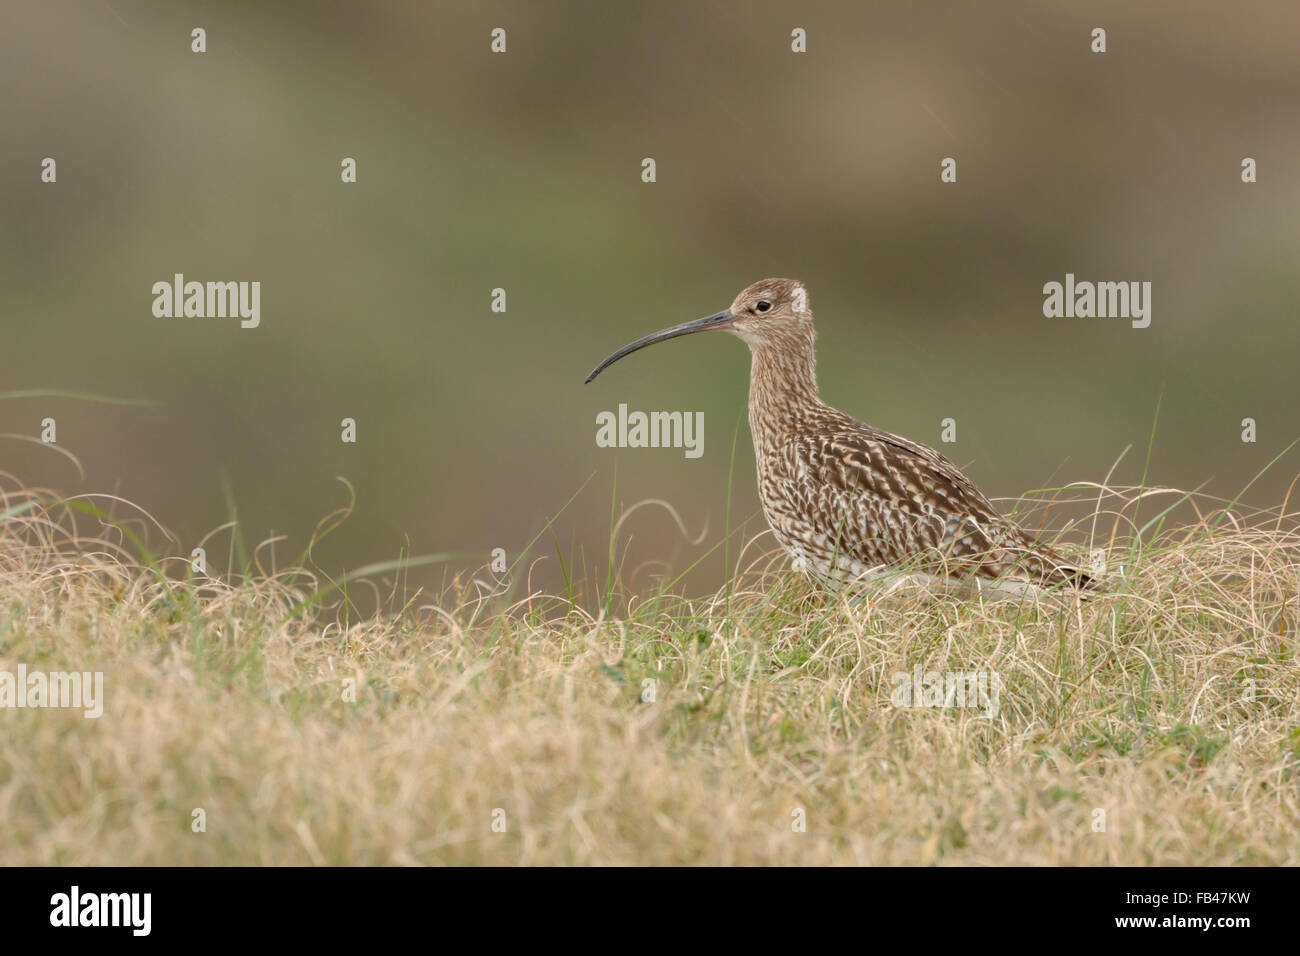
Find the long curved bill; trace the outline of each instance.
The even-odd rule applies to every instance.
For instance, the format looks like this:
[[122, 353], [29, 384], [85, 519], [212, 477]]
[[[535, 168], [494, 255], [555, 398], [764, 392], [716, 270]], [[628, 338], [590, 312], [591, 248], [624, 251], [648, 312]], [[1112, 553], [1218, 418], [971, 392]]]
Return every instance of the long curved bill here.
[[679, 324], [648, 335], [625, 346], [602, 361], [587, 377], [584, 384], [589, 383], [606, 368], [627, 355], [647, 346], [673, 338], [698, 332], [728, 327], [736, 318], [728, 309], [715, 314]]

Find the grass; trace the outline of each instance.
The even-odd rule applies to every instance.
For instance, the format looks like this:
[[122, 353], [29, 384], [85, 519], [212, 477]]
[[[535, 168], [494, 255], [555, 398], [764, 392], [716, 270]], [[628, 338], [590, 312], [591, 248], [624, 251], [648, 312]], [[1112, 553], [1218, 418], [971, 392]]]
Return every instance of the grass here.
[[[1107, 592], [1087, 601], [1000, 602], [923, 593], [894, 578], [851, 593], [826, 594], [791, 574], [763, 538], [717, 542], [732, 571], [719, 593], [691, 600], [670, 579], [634, 587], [614, 564], [617, 514], [611, 516], [610, 564], [593, 570], [568, 561], [563, 596], [528, 592], [528, 568], [518, 561], [505, 588], [487, 570], [455, 577], [435, 596], [407, 585], [410, 558], [329, 580], [317, 571], [271, 567], [269, 547], [248, 550], [229, 527], [236, 568], [195, 574], [186, 553], [151, 555], [145, 542], [161, 533], [147, 517], [112, 519], [107, 502], [11, 487], [0, 494], [0, 669], [103, 671], [106, 703], [98, 720], [67, 709], [1, 709], [0, 806], [4, 864], [1295, 864], [1300, 862], [1300, 680], [1294, 655], [1300, 597], [1300, 534], [1285, 507], [1258, 513], [1196, 495], [1093, 487], [1092, 544], [1108, 555]], [[899, 677], [921, 672], [983, 672], [1001, 682], [995, 717], [973, 707], [900, 707], [891, 702]]]

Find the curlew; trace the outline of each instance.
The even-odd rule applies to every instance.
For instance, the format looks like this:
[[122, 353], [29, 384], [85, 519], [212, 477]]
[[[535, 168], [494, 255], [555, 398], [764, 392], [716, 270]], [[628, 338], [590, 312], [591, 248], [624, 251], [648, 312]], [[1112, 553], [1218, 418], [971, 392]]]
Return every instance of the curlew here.
[[968, 582], [1011, 594], [1059, 588], [1080, 592], [1097, 588], [1096, 581], [1003, 516], [954, 464], [932, 448], [865, 424], [822, 402], [815, 377], [815, 336], [812, 313], [804, 286], [796, 280], [771, 278], [750, 285], [722, 312], [667, 328], [626, 345], [601, 362], [585, 380], [589, 383], [605, 368], [634, 351], [672, 338], [710, 330], [727, 330], [748, 344], [752, 358], [748, 415], [754, 446], [761, 507], [774, 535], [798, 568], [830, 583], [851, 583], [903, 566], [921, 579], [950, 584]]

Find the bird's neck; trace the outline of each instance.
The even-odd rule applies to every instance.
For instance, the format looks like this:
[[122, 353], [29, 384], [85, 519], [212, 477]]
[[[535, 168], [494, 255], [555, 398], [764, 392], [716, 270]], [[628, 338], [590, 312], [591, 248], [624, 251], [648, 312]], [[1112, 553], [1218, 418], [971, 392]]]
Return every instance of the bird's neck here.
[[815, 373], [815, 352], [814, 337], [810, 328], [807, 332], [797, 331], [774, 341], [768, 340], [751, 345], [751, 375], [749, 399], [749, 419], [755, 445], [758, 449], [778, 447], [799, 432], [810, 417], [825, 407], [819, 397]]

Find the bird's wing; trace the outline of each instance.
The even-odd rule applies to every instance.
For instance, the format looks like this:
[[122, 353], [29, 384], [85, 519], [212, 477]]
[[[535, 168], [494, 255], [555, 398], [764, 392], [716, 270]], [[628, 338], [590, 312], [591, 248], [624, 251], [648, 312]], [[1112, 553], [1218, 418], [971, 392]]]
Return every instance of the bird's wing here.
[[933, 448], [854, 422], [846, 426], [794, 438], [779, 450], [773, 480], [784, 487], [767, 491], [765, 498], [783, 497], [787, 522], [805, 522], [792, 535], [868, 566], [896, 564], [912, 560], [938, 563], [951, 575], [975, 574], [990, 578], [1009, 573], [1041, 583], [1059, 583], [1078, 572], [1005, 518], [955, 465]]

